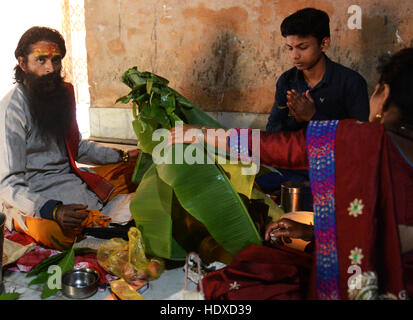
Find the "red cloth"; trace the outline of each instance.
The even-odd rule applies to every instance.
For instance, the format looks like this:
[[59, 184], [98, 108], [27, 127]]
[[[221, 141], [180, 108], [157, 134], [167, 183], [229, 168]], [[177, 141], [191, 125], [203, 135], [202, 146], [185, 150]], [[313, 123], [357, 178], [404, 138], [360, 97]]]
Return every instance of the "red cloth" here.
[[312, 264], [312, 255], [286, 247], [281, 247], [273, 248], [252, 244], [239, 252], [231, 263], [231, 264], [222, 269], [210, 273], [205, 276], [202, 281], [205, 297], [208, 300], [265, 300], [270, 299], [287, 300], [293, 300], [304, 299], [308, 290], [308, 280], [310, 276]]
[[[276, 132], [278, 133], [264, 132], [260, 132], [260, 163], [283, 169], [308, 170], [308, 160], [306, 152], [306, 143], [305, 130], [303, 129], [296, 132]], [[252, 146], [251, 145], [252, 141], [250, 139], [250, 151]]]
[[[348, 268], [355, 265], [360, 266], [362, 274], [372, 273], [378, 278], [378, 295], [396, 298], [405, 298], [407, 290], [408, 296], [413, 296], [413, 251], [402, 255], [398, 230], [398, 224], [413, 226], [413, 169], [402, 156], [394, 143], [384, 130], [383, 126], [377, 123], [361, 123], [354, 120], [342, 120], [338, 125], [335, 144], [335, 198], [337, 251], [338, 255], [340, 294], [342, 299], [349, 299], [348, 280], [356, 274]], [[238, 253], [246, 258], [243, 264], [235, 262], [228, 268], [205, 277], [206, 297], [213, 299], [231, 299], [235, 297], [249, 299], [277, 298], [283, 296], [282, 290], [289, 290], [281, 276], [288, 274], [284, 266], [276, 264], [281, 261], [279, 254], [270, 254], [268, 249], [250, 253], [251, 247], [248, 251]], [[308, 169], [308, 164], [304, 131], [261, 134], [261, 160], [264, 164], [287, 169]], [[272, 278], [272, 281], [262, 281], [259, 268], [264, 267], [255, 261], [260, 258], [265, 259], [270, 265], [273, 258], [274, 275], [279, 271], [281, 278]], [[222, 277], [228, 273], [231, 281], [237, 280], [253, 283], [254, 290], [238, 292], [229, 291], [227, 278]], [[314, 258], [307, 298], [316, 298], [316, 271]], [[350, 215], [350, 206], [356, 199], [362, 201], [363, 208], [361, 215]], [[361, 249], [358, 262], [353, 259], [352, 250]], [[295, 263], [292, 267], [298, 266], [304, 260], [289, 260]], [[290, 298], [297, 298], [300, 294], [293, 292]], [[253, 282], [259, 278], [261, 282]]]
[[[28, 252], [19, 259], [14, 264], [7, 266], [7, 270], [8, 269], [25, 272], [29, 272], [35, 267], [43, 260], [55, 254], [60, 253], [60, 251], [52, 249], [45, 248], [39, 245], [37, 245], [35, 249]], [[98, 263], [96, 253], [86, 253], [88, 254], [79, 255], [75, 256], [75, 268], [89, 268], [94, 270], [99, 273], [100, 280], [100, 284], [104, 284], [108, 282], [108, 275], [110, 279], [110, 274], [105, 271]], [[5, 232], [5, 238], [18, 243], [22, 245], [27, 245], [36, 241], [28, 235], [13, 231], [15, 232]]]
[[49, 257], [54, 254], [59, 253], [55, 250], [51, 249], [46, 249], [39, 246], [38, 246], [33, 250], [28, 252], [19, 259], [16, 262], [17, 267], [18, 265], [19, 270], [25, 272], [29, 272], [35, 267], [43, 260]]
[[[379, 295], [390, 294], [396, 297], [404, 297], [405, 289], [412, 284], [405, 284], [404, 271], [398, 229], [399, 222], [407, 223], [413, 219], [413, 202], [406, 199], [413, 197], [413, 168], [408, 165], [389, 136], [385, 132], [383, 126], [377, 123], [367, 123], [361, 124], [355, 121], [346, 120], [340, 122], [337, 132], [335, 155], [336, 159], [335, 171], [336, 181], [336, 229], [340, 276], [340, 294], [343, 299], [348, 299], [348, 280], [354, 274], [347, 272], [354, 262], [350, 257], [352, 251], [356, 248], [362, 250], [363, 257], [357, 265], [361, 267], [362, 272], [374, 272], [377, 276], [379, 287]], [[363, 206], [362, 214], [355, 216], [350, 214], [349, 208], [356, 198], [361, 201]]]
[[23, 233], [17, 232], [11, 232], [7, 231], [5, 235], [5, 238], [20, 244], [24, 246], [28, 245], [35, 242], [35, 240], [31, 237], [30, 236]]
[[74, 171], [91, 189], [101, 199], [103, 203], [106, 203], [114, 189], [114, 186], [106, 180], [100, 176], [94, 173], [86, 171], [82, 171], [78, 169], [75, 162], [78, 156], [78, 150], [80, 139], [79, 131], [78, 126], [76, 119], [76, 107], [75, 96], [73, 86], [69, 83], [64, 83], [69, 93], [70, 103], [72, 111], [72, 122], [70, 126], [69, 134], [66, 134], [65, 141], [69, 159], [71, 166]]
[[80, 256], [76, 256], [75, 259], [75, 268], [88, 268], [96, 271], [99, 275], [99, 282], [100, 284], [104, 284], [108, 282], [106, 276], [108, 273], [98, 264], [97, 257], [96, 253], [88, 253], [90, 254], [85, 254]]

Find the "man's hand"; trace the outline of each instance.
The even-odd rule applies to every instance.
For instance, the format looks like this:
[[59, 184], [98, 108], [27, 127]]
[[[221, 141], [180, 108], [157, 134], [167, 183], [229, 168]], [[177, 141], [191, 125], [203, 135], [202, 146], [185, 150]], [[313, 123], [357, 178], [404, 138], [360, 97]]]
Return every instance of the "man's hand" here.
[[56, 212], [56, 221], [60, 226], [64, 230], [70, 230], [80, 226], [81, 222], [88, 216], [88, 213], [77, 212], [77, 210], [83, 210], [87, 208], [87, 205], [75, 204], [71, 204], [67, 205], [59, 205], [59, 206]]
[[137, 161], [140, 150], [138, 149], [131, 149], [127, 151], [128, 155], [128, 161], [131, 162], [135, 162]]
[[305, 122], [310, 121], [316, 112], [314, 100], [312, 98], [308, 90], [301, 95], [294, 90], [287, 90], [287, 102], [286, 104], [295, 118], [297, 122]]
[[299, 239], [306, 241], [312, 241], [314, 234], [314, 226], [300, 223], [289, 219], [283, 218], [279, 220], [271, 223], [267, 225], [265, 235], [265, 240], [268, 241], [273, 240], [271, 241], [275, 242], [280, 245], [282, 244], [281, 238], [283, 238], [286, 243], [290, 243], [292, 242], [290, 238]]
[[[127, 155], [127, 162], [136, 162], [138, 158], [140, 150], [138, 149], [131, 149], [126, 151]], [[124, 151], [120, 149], [116, 148], [114, 148], [112, 149], [116, 151], [121, 155], [119, 156], [123, 157]], [[123, 161], [123, 160], [124, 159], [120, 160]]]

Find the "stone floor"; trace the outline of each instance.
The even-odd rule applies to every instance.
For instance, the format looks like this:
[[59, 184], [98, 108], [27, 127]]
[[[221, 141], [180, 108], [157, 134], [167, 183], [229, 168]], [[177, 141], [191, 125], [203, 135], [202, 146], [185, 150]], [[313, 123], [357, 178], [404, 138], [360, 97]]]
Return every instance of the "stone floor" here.
[[[183, 289], [185, 281], [185, 274], [182, 267], [167, 270], [161, 275], [159, 279], [150, 282], [148, 289], [142, 293], [145, 299], [152, 300], [161, 300], [166, 299], [173, 294]], [[14, 292], [22, 294], [21, 295], [18, 300], [41, 300], [41, 294], [43, 289], [43, 285], [33, 285], [29, 287], [28, 284], [34, 278], [27, 278], [26, 273], [15, 271], [11, 271], [5, 270], [3, 274], [3, 281], [6, 293]], [[108, 297], [111, 293], [109, 286], [107, 288], [99, 290], [92, 296], [84, 300], [103, 300]], [[136, 148], [136, 145], [108, 143], [101, 143], [107, 146], [125, 150]], [[64, 295], [60, 290], [56, 295], [49, 298], [46, 300], [72, 300]], [[188, 289], [195, 290], [196, 285], [189, 280]], [[85, 245], [92, 248], [93, 245], [89, 246]]]
[[[141, 293], [146, 300], [162, 300], [166, 299], [175, 293], [183, 289], [185, 284], [185, 274], [182, 262], [175, 262], [174, 264], [168, 263], [167, 268], [158, 279], [149, 282], [149, 286], [145, 291]], [[5, 293], [21, 293], [19, 300], [41, 300], [41, 294], [43, 290], [43, 284], [27, 286], [35, 277], [26, 277], [27, 273], [16, 271], [4, 270], [3, 275], [3, 282], [5, 289]], [[88, 236], [81, 241], [75, 244], [76, 249], [84, 247], [97, 250], [100, 244], [106, 240], [96, 238], [92, 236]], [[83, 300], [103, 300], [112, 294], [108, 283], [106, 288], [101, 288], [92, 296]], [[46, 300], [73, 300], [63, 295], [61, 290], [55, 295]], [[188, 281], [188, 290], [196, 290], [196, 286], [192, 281]]]
[[[146, 300], [161, 300], [166, 299], [173, 294], [183, 289], [185, 284], [185, 275], [183, 263], [175, 263], [175, 266], [169, 266], [160, 277], [156, 280], [149, 282], [149, 286], [142, 294]], [[34, 277], [26, 278], [27, 273], [16, 271], [4, 270], [3, 277], [3, 281], [5, 289], [5, 293], [11, 293], [15, 292], [21, 294], [18, 300], [41, 300], [41, 294], [43, 289], [43, 285], [35, 285], [27, 286]], [[91, 248], [97, 250], [99, 246], [104, 240], [89, 236], [74, 245], [78, 248], [83, 247]], [[111, 295], [110, 287], [108, 284], [105, 288], [101, 288], [92, 296], [83, 300], [103, 300]], [[59, 291], [56, 295], [49, 298], [46, 300], [73, 300], [63, 295], [62, 291]], [[196, 285], [192, 282], [188, 280], [188, 290], [196, 290]]]
[[[185, 274], [182, 267], [167, 270], [161, 275], [159, 279], [149, 282], [149, 288], [142, 293], [145, 299], [150, 300], [162, 300], [166, 299], [173, 294], [183, 289], [185, 281]], [[41, 300], [41, 294], [43, 289], [43, 285], [33, 285], [28, 288], [28, 283], [34, 278], [27, 278], [26, 273], [4, 270], [4, 284], [6, 293], [16, 292], [21, 294], [18, 300]], [[110, 288], [108, 287], [105, 289], [100, 289], [92, 296], [83, 300], [103, 300], [111, 294]], [[56, 295], [49, 298], [46, 300], [73, 300], [63, 295], [62, 291], [59, 291]], [[196, 286], [193, 282], [188, 281], [188, 289], [195, 290]]]

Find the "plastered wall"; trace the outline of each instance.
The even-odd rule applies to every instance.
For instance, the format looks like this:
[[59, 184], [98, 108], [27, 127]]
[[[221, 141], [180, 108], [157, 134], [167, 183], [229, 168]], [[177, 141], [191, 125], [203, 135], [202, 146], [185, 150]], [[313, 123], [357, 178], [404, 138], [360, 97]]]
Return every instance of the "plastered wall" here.
[[[366, 78], [371, 93], [377, 79], [375, 68], [379, 56], [413, 44], [413, 29], [410, 24], [413, 19], [413, 0], [384, 0], [380, 1], [366, 0], [219, 0], [155, 0], [149, 1], [127, 0], [85, 0], [86, 41], [88, 60], [88, 73], [92, 108], [127, 108], [128, 106], [114, 104], [115, 100], [130, 90], [120, 80], [122, 73], [130, 67], [137, 66], [139, 70], [154, 72], [170, 80], [170, 85], [206, 111], [254, 113], [265, 114], [270, 112], [273, 103], [276, 81], [281, 73], [292, 67], [279, 28], [283, 18], [301, 8], [315, 7], [325, 11], [330, 15], [332, 44], [327, 54], [330, 58], [359, 72]], [[349, 29], [348, 21], [352, 14], [347, 11], [351, 5], [359, 5], [362, 10], [361, 29]]]

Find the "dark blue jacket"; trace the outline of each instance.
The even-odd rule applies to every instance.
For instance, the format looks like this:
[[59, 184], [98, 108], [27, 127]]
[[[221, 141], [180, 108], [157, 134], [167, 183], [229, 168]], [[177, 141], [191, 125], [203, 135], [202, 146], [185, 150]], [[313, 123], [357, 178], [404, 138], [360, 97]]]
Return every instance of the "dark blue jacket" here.
[[368, 121], [369, 113], [369, 102], [367, 86], [365, 79], [358, 73], [352, 70], [332, 61], [326, 57], [326, 70], [322, 79], [314, 88], [310, 89], [304, 79], [303, 72], [299, 70], [295, 67], [282, 74], [277, 82], [276, 87], [275, 102], [267, 123], [266, 130], [271, 132], [288, 131], [295, 131], [305, 127], [308, 123], [296, 123], [294, 116], [288, 116], [289, 108], [279, 109], [278, 106], [286, 106], [287, 98], [287, 90], [295, 89], [298, 93], [303, 93], [310, 90], [310, 94], [315, 102], [316, 112], [311, 120], [340, 120], [348, 118], [352, 118], [364, 122]]

